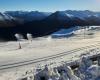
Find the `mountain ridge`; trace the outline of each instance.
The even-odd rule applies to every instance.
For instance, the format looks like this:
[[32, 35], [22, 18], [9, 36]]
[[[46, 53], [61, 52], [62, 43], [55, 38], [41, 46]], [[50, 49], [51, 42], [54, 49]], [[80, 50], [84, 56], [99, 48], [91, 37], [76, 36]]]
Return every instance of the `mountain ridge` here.
[[[28, 11], [24, 12], [24, 11], [22, 12], [18, 11], [14, 12], [12, 11], [1, 13], [2, 14], [6, 16], [11, 16], [10, 18], [12, 19], [8, 20], [10, 19], [6, 20], [7, 19], [0, 20], [0, 38], [5, 39], [11, 40], [15, 39], [14, 34], [18, 33], [23, 34], [25, 38], [27, 37], [25, 36], [27, 33], [31, 33], [33, 36], [34, 37], [44, 36], [52, 33], [62, 28], [66, 28], [66, 29], [71, 27], [80, 26], [85, 26], [100, 25], [100, 12], [95, 12], [87, 10], [83, 11], [69, 10], [65, 10], [67, 11], [57, 11], [52, 13], [44, 12], [33, 11], [27, 12]], [[1, 19], [2, 17], [2, 15], [0, 15]], [[4, 16], [3, 18], [5, 18]]]

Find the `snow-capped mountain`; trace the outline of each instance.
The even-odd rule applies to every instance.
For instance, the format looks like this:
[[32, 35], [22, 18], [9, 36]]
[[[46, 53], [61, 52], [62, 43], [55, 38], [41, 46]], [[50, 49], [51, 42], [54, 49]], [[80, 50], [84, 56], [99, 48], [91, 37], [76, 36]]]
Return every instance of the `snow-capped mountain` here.
[[69, 10], [65, 10], [67, 11], [57, 11], [53, 13], [51, 12], [45, 12], [33, 11], [27, 12], [29, 11], [7, 11], [3, 13], [0, 13], [1, 16], [2, 14], [2, 18], [0, 15], [0, 18], [1, 20], [10, 19], [14, 18], [18, 20], [27, 21], [29, 22], [30, 21], [43, 20], [47, 18], [48, 19], [54, 20], [54, 19], [62, 21], [71, 21], [79, 19], [80, 20], [85, 20], [83, 21], [87, 20], [87, 19], [92, 17], [92, 18], [96, 17], [97, 19], [100, 18], [100, 12], [95, 12], [87, 10], [83, 11]]
[[[54, 13], [47, 17], [45, 20], [49, 22], [52, 21], [56, 23], [58, 22], [58, 24], [60, 24], [61, 26], [65, 26], [64, 25], [69, 26], [80, 25], [84, 23], [85, 21], [84, 20], [79, 18], [80, 17], [77, 17], [72, 14], [70, 14], [65, 11], [58, 11]], [[63, 24], [63, 25], [62, 25], [62, 24]]]
[[66, 21], [72, 20], [70, 19], [74, 17], [74, 16], [70, 14], [65, 13], [67, 12], [62, 11], [58, 11], [54, 13], [47, 17], [48, 20], [54, 20], [55, 19], [61, 21], [65, 21], [68, 20]]
[[87, 18], [89, 18], [93, 16], [98, 17], [96, 18], [100, 18], [100, 12], [95, 12], [87, 10], [83, 11], [69, 10], [65, 10], [67, 11], [58, 11], [54, 13], [58, 13], [57, 12], [59, 13], [59, 17], [63, 18], [63, 20], [66, 16], [70, 18], [78, 18], [84, 20]]
[[86, 17], [90, 17], [97, 14], [95, 13], [97, 12], [93, 12], [88, 10], [82, 11], [70, 10], [66, 10], [65, 12], [74, 16], [75, 17], [77, 17], [81, 19], [85, 19]]
[[18, 19], [21, 19], [25, 21], [30, 21], [37, 20], [41, 20], [45, 18], [51, 14], [52, 13], [47, 12], [43, 12], [33, 11], [30, 12], [26, 11], [6, 11], [5, 14], [9, 15]]
[[[100, 12], [95, 12], [86, 10], [84, 11], [68, 10], [64, 11], [57, 11], [52, 13], [50, 12], [46, 12], [30, 11], [31, 12], [25, 11], [7, 11], [3, 13], [0, 13], [0, 33], [2, 38], [7, 38], [8, 40], [8, 36], [9, 36], [13, 37], [9, 39], [14, 39], [13, 35], [16, 33], [20, 33], [25, 35], [27, 33], [32, 33], [34, 37], [43, 36], [50, 34], [54, 32], [55, 32], [60, 29], [65, 28], [67, 29], [72, 27], [73, 26], [96, 26], [100, 25]], [[2, 36], [2, 34], [5, 34], [5, 36]], [[5, 28], [5, 26], [7, 27], [9, 28]]]

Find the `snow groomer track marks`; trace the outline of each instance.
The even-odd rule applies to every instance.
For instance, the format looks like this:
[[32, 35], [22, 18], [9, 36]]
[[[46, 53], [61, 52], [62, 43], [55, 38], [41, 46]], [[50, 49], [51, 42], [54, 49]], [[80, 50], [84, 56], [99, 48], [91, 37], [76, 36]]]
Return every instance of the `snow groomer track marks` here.
[[[65, 56], [67, 56], [69, 54], [73, 54], [82, 50], [90, 50], [88, 49], [92, 50], [91, 49], [99, 48], [100, 47], [100, 43], [96, 43], [98, 44], [95, 44], [83, 47], [75, 49], [68, 51], [60, 53], [53, 55], [49, 56], [36, 59], [25, 61], [13, 63], [10, 64], [0, 65], [0, 70], [8, 69], [11, 68], [18, 67], [26, 65], [38, 63], [39, 62], [48, 61], [52, 59], [59, 58]], [[73, 66], [72, 64], [71, 66]], [[93, 58], [92, 57], [92, 59], [93, 59]]]

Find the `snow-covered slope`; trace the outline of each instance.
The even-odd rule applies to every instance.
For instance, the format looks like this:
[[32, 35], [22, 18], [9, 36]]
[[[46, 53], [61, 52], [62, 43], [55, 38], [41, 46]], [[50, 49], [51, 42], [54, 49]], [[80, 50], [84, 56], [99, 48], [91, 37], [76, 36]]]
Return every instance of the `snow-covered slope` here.
[[11, 21], [13, 19], [15, 19], [11, 16], [3, 13], [0, 13], [0, 21], [2, 21], [6, 20]]
[[[71, 64], [75, 64], [70, 62], [72, 62], [80, 59], [80, 57], [88, 54], [89, 55], [99, 54], [100, 42], [100, 37], [97, 37], [100, 35], [100, 31], [97, 29], [94, 30], [90, 29], [95, 32], [94, 33], [93, 38], [87, 38], [87, 36], [84, 40], [83, 38], [79, 39], [75, 35], [74, 37], [78, 39], [67, 38], [69, 39], [53, 39], [51, 38], [48, 42], [48, 38], [46, 38], [42, 37], [33, 39], [31, 43], [31, 41], [24, 40], [20, 42], [22, 47], [22, 49], [18, 49], [19, 42], [12, 41], [10, 42], [1, 42], [0, 45], [0, 69], [3, 69], [1, 70], [0, 71], [0, 80], [28, 80], [28, 79], [32, 80], [34, 78], [40, 80], [35, 76], [39, 77], [37, 76], [41, 77], [42, 73], [43, 74], [42, 79], [44, 79], [43, 77], [48, 77], [48, 74], [50, 74], [49, 77], [49, 79], [53, 80], [57, 80], [59, 78], [62, 80], [65, 78], [65, 80], [66, 80], [67, 76], [64, 76], [68, 73], [66, 72], [67, 73], [62, 72], [66, 70], [66, 69], [70, 71], [71, 70], [73, 74], [74, 73], [76, 74], [70, 76], [74, 76], [74, 79], [78, 80], [77, 77], [80, 78], [88, 77], [86, 73], [84, 77], [84, 73], [80, 74], [82, 75], [77, 76], [77, 73], [73, 72], [68, 66], [65, 66], [68, 68], [64, 68], [66, 67], [64, 66], [67, 62], [70, 66], [69, 61]], [[78, 68], [85, 71], [91, 72], [89, 74], [93, 75], [93, 77], [98, 78], [98, 75], [94, 75], [93, 69], [95, 69], [95, 73], [99, 73], [97, 72], [99, 68], [97, 64], [97, 62], [93, 62], [93, 67], [92, 65], [84, 70], [83, 68], [84, 68], [83, 64], [82, 64], [80, 64], [81, 68]], [[35, 63], [30, 62], [31, 64], [7, 69], [4, 69], [4, 67], [10, 67], [10, 65], [6, 66], [4, 65], [11, 64], [17, 65], [14, 63], [20, 64], [19, 62], [30, 61], [38, 59], [43, 58], [43, 59], [39, 61], [41, 62]], [[52, 56], [53, 57], [52, 59], [48, 59], [48, 56]], [[87, 64], [85, 64], [84, 63], [85, 67], [87, 67]], [[83, 80], [90, 80], [88, 79], [80, 79]], [[76, 72], [78, 69], [77, 67], [75, 70]], [[92, 61], [88, 60], [88, 61], [89, 63]], [[58, 74], [58, 77], [55, 75]], [[93, 80], [97, 80], [95, 79], [90, 79]], [[60, 54], [60, 55], [57, 54], [61, 53]], [[54, 69], [55, 71], [55, 72], [53, 71]], [[55, 56], [56, 54], [56, 58]], [[44, 58], [45, 56], [45, 60]], [[55, 69], [56, 67], [56, 71]], [[46, 72], [46, 76], [45, 74]], [[84, 52], [85, 51], [87, 52]], [[94, 65], [95, 64], [97, 65]], [[47, 66], [44, 66], [45, 65]], [[69, 73], [68, 74], [69, 76]], [[54, 79], [55, 78], [57, 79]]]
[[[69, 14], [73, 14], [72, 15], [81, 19], [84, 19], [88, 17], [98, 15], [96, 14], [98, 13], [94, 12], [87, 10], [83, 11], [79, 11], [73, 10], [74, 11], [70, 10], [66, 10], [65, 12]], [[99, 15], [98, 17], [100, 17]]]
[[55, 32], [50, 35], [54, 38], [55, 38], [58, 37], [56, 38], [61, 37], [66, 37], [70, 36], [74, 34], [74, 31], [78, 30], [78, 27], [71, 27], [73, 28], [65, 29], [61, 29], [56, 32]]
[[[29, 11], [7, 11], [2, 14], [1, 12], [0, 15], [2, 15], [2, 16], [7, 18], [7, 19], [12, 17], [23, 20], [27, 21], [38, 20], [42, 20], [48, 17], [49, 16], [54, 14], [55, 16], [52, 16], [50, 17], [52, 18], [56, 16], [58, 19], [59, 20], [71, 20], [77, 18], [84, 20], [87, 20], [85, 19], [89, 18], [93, 16], [97, 18], [100, 18], [100, 12], [95, 12], [87, 10], [83, 11], [69, 10], [65, 10], [67, 11], [57, 11], [53, 13], [51, 12], [45, 12], [33, 11], [27, 12]], [[0, 18], [3, 19], [1, 16]]]

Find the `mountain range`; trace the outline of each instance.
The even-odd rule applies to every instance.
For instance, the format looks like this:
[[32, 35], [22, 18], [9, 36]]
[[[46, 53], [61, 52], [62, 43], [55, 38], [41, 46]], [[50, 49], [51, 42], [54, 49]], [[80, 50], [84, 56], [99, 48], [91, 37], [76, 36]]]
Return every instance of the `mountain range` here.
[[68, 28], [78, 26], [89, 26], [96, 25], [96, 26], [100, 25], [100, 12], [95, 12], [87, 10], [83, 11], [70, 10], [66, 10], [66, 11], [47, 12], [31, 11], [30, 12], [26, 11], [8, 11], [1, 13], [0, 14], [0, 39], [11, 40], [15, 40], [14, 34], [18, 33], [22, 34], [26, 39], [26, 34], [29, 33], [30, 33], [34, 36], [32, 37], [44, 36], [63, 28]]

